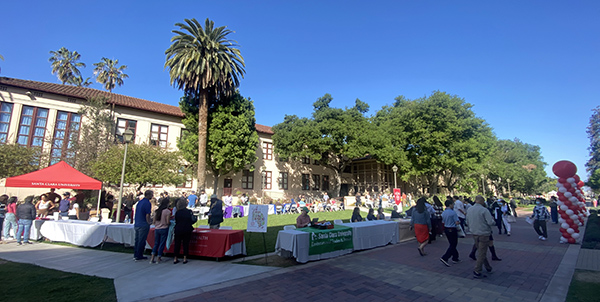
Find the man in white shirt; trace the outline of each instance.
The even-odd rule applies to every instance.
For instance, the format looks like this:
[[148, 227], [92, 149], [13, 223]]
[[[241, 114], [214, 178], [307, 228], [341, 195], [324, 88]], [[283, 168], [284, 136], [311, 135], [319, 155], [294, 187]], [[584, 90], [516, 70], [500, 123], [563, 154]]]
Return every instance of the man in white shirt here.
[[202, 190], [200, 195], [199, 198], [199, 202], [200, 206], [206, 206], [208, 201], [208, 197], [204, 190]]
[[226, 207], [228, 207], [232, 206], [233, 198], [231, 195], [231, 193], [228, 194], [228, 195], [223, 198], [223, 203], [224, 203]]
[[[465, 230], [465, 226], [466, 212], [464, 204], [459, 198], [458, 196], [454, 196], [453, 198], [454, 202], [454, 210], [457, 214], [459, 218], [462, 229]], [[465, 237], [460, 237], [463, 238]]]

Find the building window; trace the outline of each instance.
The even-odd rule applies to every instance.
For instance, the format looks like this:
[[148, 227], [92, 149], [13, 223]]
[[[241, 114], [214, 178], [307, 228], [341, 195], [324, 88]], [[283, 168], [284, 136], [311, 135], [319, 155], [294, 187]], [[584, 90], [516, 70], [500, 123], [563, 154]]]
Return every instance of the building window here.
[[310, 175], [308, 174], [302, 174], [302, 190], [310, 190]]
[[302, 159], [302, 163], [305, 164], [310, 164], [310, 158], [308, 157], [303, 157]]
[[160, 146], [162, 148], [166, 148], [167, 146], [168, 130], [168, 126], [160, 125], [156, 124], [152, 124], [151, 127], [151, 144], [156, 146]]
[[263, 142], [263, 159], [270, 160], [274, 159], [273, 158], [273, 144], [269, 142]]
[[262, 171], [262, 189], [271, 190], [272, 188], [272, 172], [270, 171]]
[[13, 104], [9, 103], [0, 102], [0, 143], [6, 143], [8, 137], [9, 127], [11, 119]]
[[28, 106], [23, 106], [19, 128], [17, 141], [19, 145], [30, 147], [42, 147], [44, 139], [48, 115], [48, 109]]
[[253, 183], [254, 179], [253, 175], [253, 171], [245, 170], [243, 170], [242, 175], [242, 189], [253, 189]]
[[163, 186], [163, 184], [155, 184], [147, 183], [145, 187], [150, 188], [162, 188]]
[[321, 182], [320, 175], [312, 175], [313, 185], [313, 190], [320, 190], [320, 186]]
[[75, 113], [59, 111], [57, 115], [54, 132], [51, 154], [51, 165], [56, 163], [64, 159], [72, 159], [75, 155], [73, 151], [73, 144], [79, 139], [81, 120], [81, 116]]
[[124, 139], [123, 140], [123, 135], [126, 130], [130, 130], [132, 131], [134, 136], [133, 136], [135, 139], [136, 131], [137, 121], [133, 120], [121, 119], [117, 119], [117, 125], [116, 134], [115, 134], [117, 142], [122, 143], [123, 143]]
[[319, 160], [314, 159], [313, 162], [314, 165], [319, 165]]
[[280, 174], [278, 181], [280, 190], [288, 190], [288, 172], [282, 172], [278, 173]]
[[329, 180], [329, 176], [327, 175], [323, 175], [322, 178], [322, 190], [325, 191], [329, 191], [330, 187]]

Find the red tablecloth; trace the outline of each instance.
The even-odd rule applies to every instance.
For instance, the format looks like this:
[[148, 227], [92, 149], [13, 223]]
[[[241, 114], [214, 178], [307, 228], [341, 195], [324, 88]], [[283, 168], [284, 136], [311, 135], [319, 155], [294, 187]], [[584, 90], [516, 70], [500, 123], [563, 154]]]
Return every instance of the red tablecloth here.
[[[220, 258], [225, 256], [225, 252], [229, 250], [233, 244], [240, 243], [244, 240], [244, 234], [242, 230], [231, 230], [209, 229], [195, 229], [190, 240], [189, 253], [191, 255]], [[154, 228], [151, 228], [147, 238], [148, 244], [153, 248], [155, 239], [154, 232]], [[174, 242], [166, 252], [169, 253], [174, 253]], [[181, 248], [180, 253], [183, 253], [183, 248]]]

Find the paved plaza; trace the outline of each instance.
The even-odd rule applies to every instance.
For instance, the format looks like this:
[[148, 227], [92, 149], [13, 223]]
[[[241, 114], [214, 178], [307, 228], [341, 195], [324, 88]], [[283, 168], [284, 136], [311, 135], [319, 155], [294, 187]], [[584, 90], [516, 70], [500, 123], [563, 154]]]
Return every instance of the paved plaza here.
[[[558, 244], [558, 225], [548, 224], [549, 241], [540, 241], [533, 228], [520, 217], [518, 222], [513, 224], [512, 236], [494, 234], [496, 250], [502, 261], [491, 261], [493, 273], [482, 279], [473, 279], [472, 273], [475, 262], [467, 257], [473, 243], [470, 236], [459, 240], [458, 248], [462, 262], [447, 267], [438, 260], [448, 246], [446, 238], [440, 238], [425, 248], [428, 255], [420, 257], [415, 240], [380, 248], [354, 253], [336, 258], [283, 268], [243, 265], [227, 261], [205, 261], [193, 260], [185, 265], [173, 265], [168, 257], [165, 263], [152, 265], [147, 262], [133, 262], [132, 255], [37, 243], [29, 246], [19, 246], [13, 243], [0, 246], [0, 258], [11, 261], [30, 263], [49, 268], [114, 279], [118, 301], [224, 301], [235, 299], [246, 301], [468, 301], [564, 301], [574, 269], [599, 266], [599, 253], [580, 251], [579, 245]], [[70, 259], [68, 263], [52, 259]]]

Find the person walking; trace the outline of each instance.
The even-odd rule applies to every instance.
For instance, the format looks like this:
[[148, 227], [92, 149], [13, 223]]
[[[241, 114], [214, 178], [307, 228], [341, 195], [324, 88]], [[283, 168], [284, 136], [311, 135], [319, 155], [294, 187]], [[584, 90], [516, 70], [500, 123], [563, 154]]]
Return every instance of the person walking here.
[[435, 212], [432, 217], [432, 230], [430, 238], [430, 244], [433, 236], [433, 240], [435, 240], [435, 238], [438, 234], [441, 237], [442, 234], [445, 233], [445, 229], [442, 220], [442, 214], [444, 211], [444, 205], [442, 204], [440, 199], [436, 196], [433, 197], [433, 203], [432, 207]]
[[510, 200], [510, 205], [512, 212], [514, 215], [514, 217], [518, 217], [518, 215], [516, 211], [517, 207], [516, 201], [512, 198]]
[[481, 195], [477, 195], [475, 199], [476, 204], [469, 208], [466, 217], [466, 221], [469, 227], [474, 240], [474, 243], [477, 248], [477, 260], [473, 272], [473, 276], [476, 278], [481, 278], [486, 276], [482, 272], [482, 266], [484, 266], [488, 272], [492, 272], [492, 268], [487, 259], [487, 250], [492, 232], [492, 226], [494, 226], [495, 222], [489, 211], [485, 206], [485, 200]]
[[505, 202], [504, 201], [501, 205], [500, 210], [502, 214], [502, 220], [507, 236], [511, 236], [511, 222], [508, 220], [512, 220], [512, 222], [516, 221], [512, 215], [511, 207]]
[[212, 194], [210, 200], [211, 204], [208, 216], [208, 220], [210, 229], [219, 229], [220, 225], [223, 221], [223, 206], [222, 201], [218, 199], [216, 194]]
[[498, 229], [498, 235], [502, 234], [503, 225], [502, 220], [501, 203], [502, 199], [494, 200], [490, 198], [488, 198], [488, 203], [491, 204], [490, 209], [492, 215], [495, 221], [495, 223]]
[[[453, 198], [454, 202], [454, 210], [457, 214], [459, 218], [460, 222], [460, 226], [466, 235], [467, 231], [465, 227], [466, 213], [465, 207], [463, 202], [460, 200], [458, 196], [454, 196]], [[464, 239], [464, 236], [460, 237]]]
[[11, 227], [15, 235], [15, 239], [18, 227], [16, 213], [17, 205], [16, 207], [17, 201], [17, 196], [13, 196], [8, 199], [6, 207], [5, 221], [4, 230], [3, 228], [4, 236], [4, 240], [8, 240], [9, 238]]
[[558, 207], [557, 198], [556, 196], [552, 196], [551, 199], [549, 206], [550, 206], [550, 211], [552, 223], [558, 224]]
[[[169, 207], [170, 200], [167, 198], [162, 198], [159, 206], [155, 212], [154, 218], [155, 232], [155, 238], [151, 256], [150, 263], [159, 263], [162, 261], [162, 257], [168, 235], [169, 228], [170, 222], [171, 210], [167, 207]], [[158, 258], [155, 260], [156, 256]]]
[[16, 216], [18, 220], [18, 227], [16, 233], [16, 237], [18, 245], [22, 245], [21, 240], [26, 244], [32, 244], [29, 240], [31, 226], [33, 221], [36, 217], [36, 211], [35, 207], [32, 202], [33, 200], [33, 196], [29, 196], [25, 198], [24, 203], [18, 206], [16, 212]]
[[[450, 266], [448, 262], [451, 257], [453, 263], [459, 263], [459, 253], [456, 248], [458, 243], [458, 232], [457, 228], [460, 224], [460, 221], [455, 211], [453, 210], [454, 206], [454, 202], [451, 200], [446, 200], [446, 210], [442, 214], [442, 221], [444, 228], [444, 232], [449, 243], [449, 246], [444, 255], [439, 259], [443, 264], [449, 267]], [[439, 202], [439, 199], [436, 200]], [[436, 199], [434, 196], [434, 200]]]
[[8, 200], [9, 196], [5, 194], [0, 196], [0, 243], [4, 243], [2, 240], [3, 231], [3, 227], [4, 221], [6, 214], [6, 204]]
[[151, 215], [152, 211], [150, 201], [154, 195], [153, 191], [147, 190], [144, 194], [144, 198], [140, 200], [137, 204], [134, 211], [134, 228], [135, 234], [134, 257], [134, 261], [149, 259], [144, 256], [144, 251], [149, 230], [151, 221]]
[[175, 214], [175, 226], [174, 231], [175, 235], [174, 254], [174, 259], [173, 263], [175, 264], [179, 263], [178, 258], [181, 256], [180, 251], [183, 243], [183, 264], [186, 264], [188, 262], [187, 257], [189, 254], [189, 246], [192, 234], [194, 229], [193, 225], [196, 221], [196, 216], [194, 216], [192, 211], [186, 207], [188, 204], [188, 200], [181, 198], [177, 202], [177, 210]]
[[429, 235], [431, 228], [431, 222], [430, 215], [426, 208], [426, 200], [423, 196], [417, 200], [416, 206], [411, 215], [410, 230], [414, 229], [417, 240], [419, 244], [418, 251], [421, 256], [425, 256], [426, 254], [424, 248], [428, 243]]
[[548, 238], [547, 231], [547, 227], [546, 222], [550, 216], [546, 207], [542, 204], [540, 199], [536, 199], [536, 205], [533, 210], [533, 214], [531, 216], [534, 220], [533, 226], [535, 231], [539, 235], [538, 239], [544, 241]]

